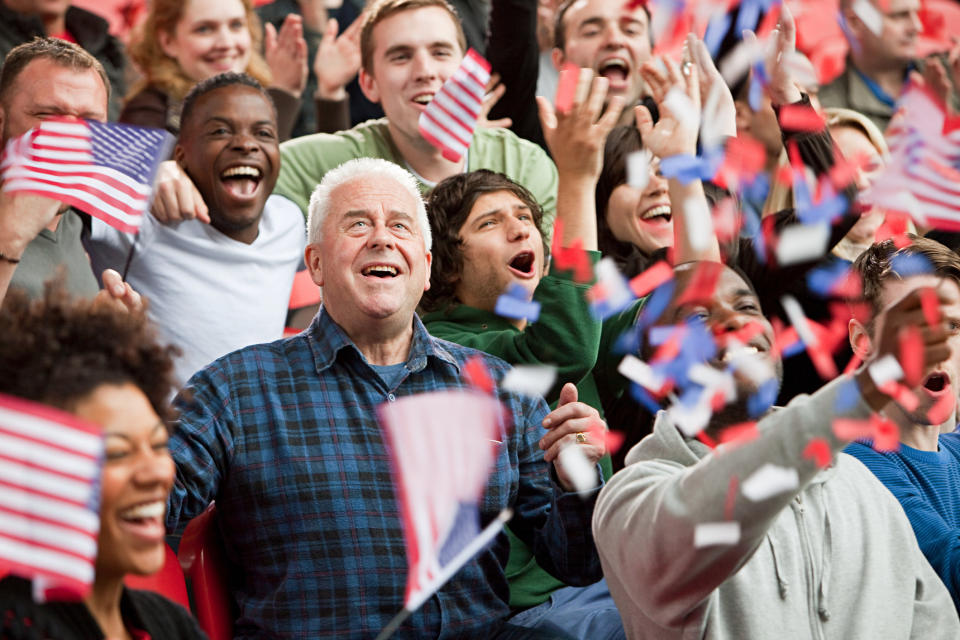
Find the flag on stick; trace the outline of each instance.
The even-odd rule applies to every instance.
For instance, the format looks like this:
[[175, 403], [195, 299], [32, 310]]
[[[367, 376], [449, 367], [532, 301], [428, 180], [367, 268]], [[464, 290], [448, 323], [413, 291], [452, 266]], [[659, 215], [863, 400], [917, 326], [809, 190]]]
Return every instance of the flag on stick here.
[[499, 444], [505, 436], [501, 404], [492, 396], [467, 389], [413, 395], [380, 406], [378, 412], [390, 451], [403, 520], [409, 568], [404, 609], [383, 632], [390, 631], [417, 608], [494, 537], [509, 518], [509, 514], [502, 514], [481, 533], [479, 518], [479, 505]]
[[0, 575], [11, 573], [33, 580], [35, 599], [42, 601], [48, 598], [79, 600], [88, 592], [93, 580], [99, 528], [99, 487], [103, 450], [103, 437], [99, 427], [82, 421], [67, 413], [13, 397], [0, 395]]
[[50, 118], [21, 136], [8, 142], [0, 166], [0, 176], [7, 192], [26, 191], [59, 200], [102, 220], [121, 231], [133, 233], [137, 231], [151, 200], [153, 181], [160, 162], [168, 158], [174, 138], [164, 130], [67, 118]]
[[458, 162], [466, 152], [472, 141], [473, 135], [481, 110], [486, 86], [490, 77], [490, 64], [471, 48], [464, 57], [461, 65], [443, 85], [419, 117], [419, 131], [423, 137], [442, 152], [443, 157], [452, 162]]

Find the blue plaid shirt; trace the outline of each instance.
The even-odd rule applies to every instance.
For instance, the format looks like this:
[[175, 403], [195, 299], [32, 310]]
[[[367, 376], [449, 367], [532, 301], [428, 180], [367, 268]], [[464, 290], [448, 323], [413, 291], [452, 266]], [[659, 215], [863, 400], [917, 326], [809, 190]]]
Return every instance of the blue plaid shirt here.
[[[193, 400], [178, 399], [182, 422], [170, 441], [177, 468], [176, 483], [169, 500], [167, 529], [178, 530], [215, 499], [227, 554], [243, 571], [234, 595], [241, 608], [235, 631], [238, 637], [372, 638], [403, 608], [407, 566], [401, 516], [391, 476], [391, 467], [375, 408], [403, 396], [466, 385], [460, 367], [469, 356], [481, 354], [494, 379], [501, 380], [509, 366], [497, 358], [431, 337], [417, 317], [405, 373], [395, 387], [389, 389], [338, 325], [322, 309], [308, 330], [298, 336], [233, 352], [194, 375], [188, 385]], [[510, 528], [533, 548], [540, 564], [570, 585], [586, 585], [602, 577], [590, 523], [596, 492], [585, 500], [557, 486], [537, 444], [547, 409], [544, 401], [497, 389], [497, 395], [511, 414], [514, 425], [501, 448], [479, 511], [483, 527], [507, 506], [515, 509]], [[508, 585], [503, 572], [509, 550], [506, 536], [501, 534], [493, 545], [476, 556], [404, 623], [396, 638], [486, 638], [509, 616]]]

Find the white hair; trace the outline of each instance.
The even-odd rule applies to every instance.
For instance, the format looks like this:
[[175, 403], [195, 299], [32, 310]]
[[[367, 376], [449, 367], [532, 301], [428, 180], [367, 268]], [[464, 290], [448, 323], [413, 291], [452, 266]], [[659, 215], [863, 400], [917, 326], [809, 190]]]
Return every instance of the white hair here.
[[336, 188], [359, 178], [375, 178], [394, 181], [406, 190], [416, 201], [416, 219], [423, 235], [425, 250], [429, 252], [432, 246], [432, 238], [424, 201], [415, 178], [407, 171], [396, 164], [383, 159], [363, 157], [350, 160], [327, 172], [312, 194], [308, 205], [308, 244], [315, 244], [321, 242], [323, 235], [322, 228], [331, 208], [331, 194]]

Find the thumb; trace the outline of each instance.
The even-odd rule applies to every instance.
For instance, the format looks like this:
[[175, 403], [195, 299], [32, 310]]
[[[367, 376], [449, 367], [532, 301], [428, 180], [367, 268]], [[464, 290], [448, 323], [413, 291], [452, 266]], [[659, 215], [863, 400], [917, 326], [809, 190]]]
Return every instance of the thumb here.
[[105, 269], [102, 274], [102, 278], [103, 288], [110, 293], [111, 296], [115, 298], [121, 298], [126, 292], [126, 288], [121, 276], [118, 272], [112, 269]]
[[653, 118], [646, 106], [642, 105], [637, 105], [634, 110], [636, 127], [640, 133], [642, 138], [649, 135], [653, 128]]
[[557, 126], [557, 120], [553, 105], [544, 96], [537, 96], [536, 98], [538, 113], [542, 128], [546, 131], [553, 131]]
[[567, 382], [561, 390], [558, 402], [558, 407], [578, 401], [578, 391], [576, 386], [571, 382]]
[[327, 22], [325, 31], [323, 35], [323, 39], [335, 39], [337, 35], [339, 30], [338, 21], [334, 18], [330, 18]]

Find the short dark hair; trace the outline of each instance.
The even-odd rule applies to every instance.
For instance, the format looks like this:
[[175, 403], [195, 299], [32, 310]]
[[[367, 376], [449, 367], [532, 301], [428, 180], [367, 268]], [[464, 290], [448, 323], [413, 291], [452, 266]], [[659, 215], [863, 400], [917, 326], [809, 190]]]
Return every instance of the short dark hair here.
[[455, 8], [445, 0], [376, 0], [367, 3], [366, 14], [361, 29], [360, 39], [361, 59], [361, 68], [371, 74], [373, 70], [373, 57], [375, 45], [373, 38], [373, 31], [376, 25], [388, 18], [401, 12], [432, 7], [437, 7], [446, 11], [450, 16], [455, 26], [457, 33], [457, 42], [461, 49], [461, 54], [466, 53], [466, 40], [461, 21]]
[[[562, 51], [565, 49], [566, 40], [564, 24], [565, 15], [574, 3], [580, 0], [564, 0], [557, 9], [555, 14], [554, 33], [554, 47]], [[650, 12], [648, 2], [644, 1], [641, 5], [647, 17], [647, 29], [652, 49], [654, 44]]]
[[109, 102], [111, 90], [111, 85], [102, 64], [93, 56], [81, 47], [58, 38], [44, 37], [37, 37], [32, 40], [14, 47], [6, 56], [0, 69], [0, 103], [5, 104], [9, 93], [19, 76], [29, 63], [37, 59], [47, 59], [63, 67], [78, 71], [95, 70], [103, 81]]
[[274, 113], [276, 116], [276, 107], [271, 96], [256, 79], [245, 73], [231, 72], [219, 73], [196, 84], [185, 97], [180, 116], [181, 131], [184, 129], [197, 101], [203, 96], [212, 91], [225, 87], [237, 85], [249, 86], [262, 94], [273, 108]]
[[96, 304], [92, 300], [71, 298], [60, 285], [47, 285], [43, 298], [31, 301], [23, 290], [10, 290], [0, 311], [0, 392], [70, 411], [72, 407], [102, 385], [131, 383], [143, 392], [158, 415], [169, 423], [174, 417], [169, 401], [173, 389], [173, 357], [180, 351], [172, 346], [161, 346], [144, 311], [128, 312], [107, 304]]
[[919, 256], [926, 259], [937, 276], [953, 279], [960, 287], [960, 255], [937, 241], [907, 233], [910, 243], [899, 249], [892, 238], [874, 244], [858, 256], [853, 265], [853, 270], [860, 275], [862, 286], [862, 301], [867, 302], [873, 311], [867, 329], [872, 330], [873, 319], [882, 309], [882, 300], [884, 285], [891, 278], [904, 278], [895, 268], [895, 262], [899, 257]]
[[483, 169], [452, 176], [441, 181], [428, 196], [426, 206], [429, 223], [433, 234], [433, 250], [431, 287], [424, 294], [420, 303], [421, 309], [428, 312], [444, 309], [456, 303], [455, 287], [464, 267], [460, 232], [477, 200], [484, 194], [506, 191], [514, 195], [530, 208], [536, 226], [539, 232], [543, 216], [542, 208], [533, 195], [524, 187], [503, 174]]

